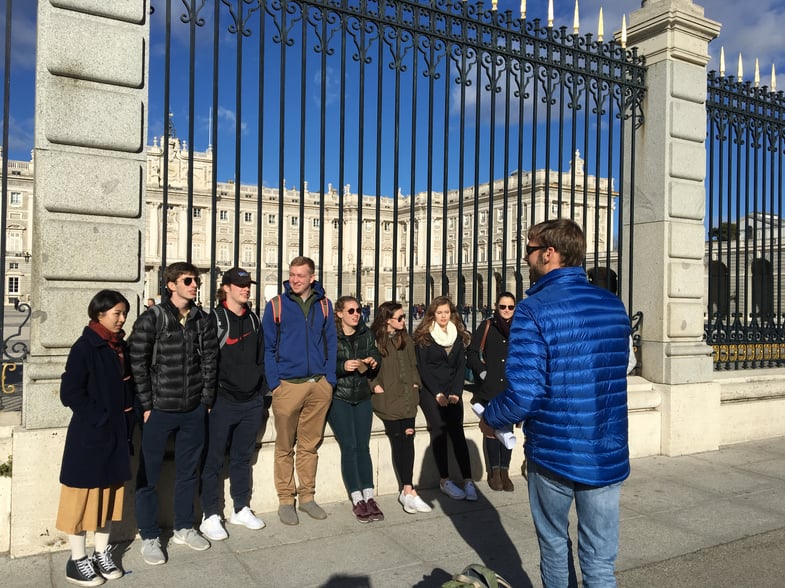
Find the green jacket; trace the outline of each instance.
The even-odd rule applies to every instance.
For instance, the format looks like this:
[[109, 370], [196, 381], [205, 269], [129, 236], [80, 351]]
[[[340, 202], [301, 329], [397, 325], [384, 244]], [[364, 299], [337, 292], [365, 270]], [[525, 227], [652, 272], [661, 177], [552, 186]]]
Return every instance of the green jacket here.
[[375, 345], [374, 338], [371, 332], [364, 323], [360, 322], [355, 333], [350, 336], [345, 335], [341, 329], [337, 329], [337, 363], [336, 368], [337, 384], [334, 390], [334, 397], [352, 404], [357, 404], [366, 400], [371, 396], [371, 389], [369, 385], [369, 379], [375, 375], [379, 368], [361, 373], [357, 370], [349, 372], [345, 371], [344, 365], [347, 360], [354, 359], [363, 359], [367, 357], [373, 357], [377, 362], [381, 362], [381, 357]]
[[392, 341], [388, 339], [385, 345], [387, 355], [383, 356], [381, 367], [377, 375], [371, 381], [371, 387], [379, 385], [384, 389], [384, 393], [372, 395], [372, 403], [375, 414], [382, 420], [398, 420], [406, 418], [412, 418], [416, 417], [419, 400], [419, 390], [422, 384], [417, 366], [414, 341], [405, 333], [406, 346], [400, 350], [396, 349]]

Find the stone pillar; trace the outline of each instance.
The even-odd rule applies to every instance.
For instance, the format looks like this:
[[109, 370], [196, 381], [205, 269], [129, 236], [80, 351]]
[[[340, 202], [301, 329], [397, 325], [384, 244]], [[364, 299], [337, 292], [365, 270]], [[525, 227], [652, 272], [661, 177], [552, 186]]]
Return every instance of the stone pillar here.
[[87, 305], [92, 296], [103, 287], [121, 290], [132, 304], [130, 318], [137, 316], [142, 300], [142, 245], [145, 161], [149, 29], [146, 0], [39, 0], [36, 66], [35, 181], [33, 233], [31, 352], [24, 369], [24, 399], [22, 428], [14, 433], [14, 461], [11, 554], [17, 556], [59, 547], [63, 539], [53, 526], [59, 490], [58, 476], [64, 433], [70, 414], [59, 402], [59, 381], [69, 349], [87, 322]]
[[720, 25], [704, 17], [703, 8], [688, 0], [643, 0], [641, 8], [631, 13], [627, 45], [636, 47], [647, 58], [647, 90], [643, 110], [645, 122], [637, 132], [635, 171], [635, 250], [634, 297], [636, 309], [644, 312], [642, 336], [642, 376], [653, 382], [662, 395], [662, 453], [672, 455], [715, 449], [719, 442], [719, 385], [711, 383], [713, 375], [710, 349], [702, 340], [704, 326], [703, 277], [706, 153], [705, 149], [708, 43], [719, 35]]

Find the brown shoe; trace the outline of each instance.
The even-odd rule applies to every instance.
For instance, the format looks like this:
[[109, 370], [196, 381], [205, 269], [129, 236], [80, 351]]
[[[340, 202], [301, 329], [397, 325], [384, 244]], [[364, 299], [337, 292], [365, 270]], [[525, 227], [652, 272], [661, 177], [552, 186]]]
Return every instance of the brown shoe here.
[[373, 498], [369, 498], [366, 502], [371, 521], [380, 521], [384, 520], [384, 515], [376, 502]]
[[510, 492], [514, 491], [514, 484], [511, 480], [509, 476], [509, 469], [499, 469], [503, 490]]
[[353, 514], [360, 523], [367, 523], [371, 521], [371, 515], [368, 508], [368, 504], [363, 499], [353, 506], [352, 510]]
[[492, 470], [488, 477], [488, 483], [491, 490], [495, 491], [499, 491], [503, 490], [502, 478], [500, 472], [503, 471], [499, 468], [492, 468]]

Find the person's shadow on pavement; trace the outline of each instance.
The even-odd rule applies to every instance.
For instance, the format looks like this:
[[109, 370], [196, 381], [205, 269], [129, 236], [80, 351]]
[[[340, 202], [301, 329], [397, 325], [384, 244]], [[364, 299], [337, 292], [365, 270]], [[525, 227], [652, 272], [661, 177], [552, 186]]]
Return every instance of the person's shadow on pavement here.
[[[480, 481], [474, 481], [478, 491], [478, 502], [455, 501], [438, 491], [438, 473], [433, 501], [440, 505], [444, 513], [448, 515], [456, 530], [471, 549], [475, 551], [478, 561], [466, 561], [459, 570], [454, 570], [450, 573], [438, 568], [416, 585], [416, 588], [438, 588], [455, 574], [461, 572], [464, 567], [472, 563], [480, 563], [496, 572], [517, 588], [532, 588], [532, 582], [523, 567], [523, 563], [517, 548], [508, 534], [501, 521], [498, 511], [485, 497]], [[484, 462], [473, 442], [467, 438], [473, 468], [475, 472]], [[430, 464], [435, 473], [435, 462], [430, 447], [424, 458], [424, 464]], [[457, 464], [451, 462], [451, 471], [457, 471]]]

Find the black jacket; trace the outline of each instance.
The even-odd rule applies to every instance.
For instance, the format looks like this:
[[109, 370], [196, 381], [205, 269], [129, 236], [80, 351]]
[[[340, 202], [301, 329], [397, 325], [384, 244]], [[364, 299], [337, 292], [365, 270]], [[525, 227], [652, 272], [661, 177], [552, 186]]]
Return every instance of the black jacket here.
[[448, 356], [445, 348], [439, 345], [428, 335], [430, 339], [430, 345], [416, 345], [417, 365], [425, 390], [435, 397], [440, 392], [447, 396], [451, 395], [462, 396], [466, 365], [464, 341], [460, 336], [457, 336]]
[[[467, 350], [467, 363], [474, 373], [477, 384], [472, 401], [485, 404], [506, 389], [507, 382], [505, 372], [508, 344], [508, 340], [499, 330], [491, 317], [480, 324], [474, 332], [469, 346]], [[480, 359], [480, 346], [487, 324], [490, 324], [482, 354], [485, 364]], [[480, 378], [481, 372], [486, 372], [485, 379]]]
[[148, 309], [137, 319], [129, 340], [131, 364], [138, 399], [143, 411], [154, 409], [166, 412], [187, 412], [193, 410], [201, 403], [208, 407], [212, 406], [215, 397], [218, 345], [216, 331], [208, 315], [193, 304], [184, 326], [179, 323], [179, 310], [168, 300], [159, 305], [162, 313], [168, 313], [168, 317], [159, 316], [163, 330], [159, 336], [155, 307]]
[[[82, 335], [72, 346], [61, 381], [60, 394], [61, 402], [73, 411], [66, 438], [60, 474], [60, 483], [77, 488], [98, 488], [121, 484], [131, 478], [130, 457], [125, 412], [132, 405], [132, 391], [130, 381], [123, 381], [124, 376], [118, 356], [101, 337], [87, 326]], [[123, 344], [126, 361], [128, 357], [127, 345]]]
[[375, 345], [373, 334], [362, 321], [358, 325], [356, 332], [350, 336], [345, 335], [341, 328], [337, 329], [337, 364], [336, 368], [337, 384], [334, 390], [334, 397], [342, 400], [351, 404], [357, 404], [368, 399], [371, 395], [369, 380], [378, 372], [379, 366], [374, 370], [368, 370], [363, 373], [358, 371], [346, 372], [343, 365], [349, 359], [363, 359], [367, 357], [373, 357], [377, 362], [381, 362], [381, 356]]
[[[264, 372], [264, 338], [260, 319], [256, 316], [252, 317], [253, 311], [247, 308], [243, 315], [236, 315], [224, 305], [211, 312], [211, 323], [218, 332], [218, 318], [216, 313], [220, 313], [220, 324], [227, 328], [225, 344], [219, 349], [218, 368], [218, 394], [236, 402], [245, 402], [259, 394], [266, 394], [267, 388]], [[255, 324], [258, 328], [254, 329]]]

